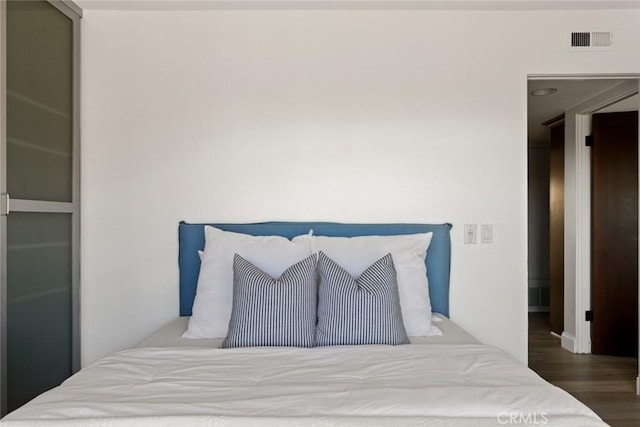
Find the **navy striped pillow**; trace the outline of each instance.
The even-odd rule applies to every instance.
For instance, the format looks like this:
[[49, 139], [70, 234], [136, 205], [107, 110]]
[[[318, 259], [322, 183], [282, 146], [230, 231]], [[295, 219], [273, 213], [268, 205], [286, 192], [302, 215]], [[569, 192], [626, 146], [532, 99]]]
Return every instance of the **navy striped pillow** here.
[[343, 268], [322, 252], [319, 252], [318, 269], [320, 280], [318, 302], [318, 322], [316, 330], [316, 346], [371, 344], [381, 344], [396, 345], [409, 343], [402, 318], [395, 270], [391, 254], [385, 256], [366, 269], [356, 280]]
[[313, 347], [315, 343], [315, 335], [317, 300], [317, 256], [313, 255], [295, 264], [284, 271], [279, 279], [275, 279], [236, 253], [233, 260], [234, 283], [232, 311], [227, 335], [221, 347], [226, 348], [261, 346], [282, 346]]

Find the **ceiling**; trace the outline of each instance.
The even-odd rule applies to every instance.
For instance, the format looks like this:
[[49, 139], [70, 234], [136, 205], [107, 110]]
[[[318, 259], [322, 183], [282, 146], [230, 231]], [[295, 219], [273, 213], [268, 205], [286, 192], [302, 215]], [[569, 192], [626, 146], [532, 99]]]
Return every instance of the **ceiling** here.
[[[548, 128], [541, 124], [564, 113], [564, 111], [600, 93], [604, 92], [625, 81], [620, 79], [596, 79], [564, 80], [529, 80], [528, 85], [528, 146], [549, 146], [549, 137]], [[613, 107], [607, 107], [607, 112], [620, 111], [637, 111], [639, 103], [638, 94], [617, 104]], [[529, 94], [534, 90], [542, 88], [555, 88], [559, 90], [555, 93], [547, 96], [533, 96]]]

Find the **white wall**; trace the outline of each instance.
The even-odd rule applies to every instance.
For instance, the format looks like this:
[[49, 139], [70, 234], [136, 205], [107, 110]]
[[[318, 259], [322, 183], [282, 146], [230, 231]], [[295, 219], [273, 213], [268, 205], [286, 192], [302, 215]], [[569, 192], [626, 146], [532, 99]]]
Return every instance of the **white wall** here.
[[[479, 339], [507, 350], [523, 362], [527, 359], [527, 209], [526, 78], [529, 73], [595, 73], [640, 72], [639, 11], [507, 12], [381, 11], [85, 11], [82, 24], [82, 352], [83, 364], [135, 343], [178, 314], [177, 267], [177, 221], [329, 220], [347, 222], [453, 222], [451, 317]], [[612, 30], [617, 44], [613, 51], [578, 53], [565, 49], [566, 30]], [[494, 245], [463, 246], [463, 223], [494, 223]]]

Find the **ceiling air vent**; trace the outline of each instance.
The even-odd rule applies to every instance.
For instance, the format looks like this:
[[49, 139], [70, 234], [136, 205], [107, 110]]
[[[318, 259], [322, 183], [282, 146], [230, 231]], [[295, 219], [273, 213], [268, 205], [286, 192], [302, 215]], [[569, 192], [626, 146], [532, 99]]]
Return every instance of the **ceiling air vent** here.
[[570, 32], [570, 47], [575, 48], [608, 48], [612, 46], [612, 33], [608, 32]]

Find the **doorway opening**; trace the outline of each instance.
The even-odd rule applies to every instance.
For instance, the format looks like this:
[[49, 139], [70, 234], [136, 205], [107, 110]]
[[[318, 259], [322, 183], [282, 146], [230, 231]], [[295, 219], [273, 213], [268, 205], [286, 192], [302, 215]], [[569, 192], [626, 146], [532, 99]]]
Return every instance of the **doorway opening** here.
[[[528, 284], [530, 323], [535, 323], [538, 334], [541, 326], [554, 337], [553, 344], [575, 353], [591, 353], [591, 334], [592, 324], [589, 318], [592, 305], [592, 270], [595, 264], [591, 259], [592, 221], [591, 149], [577, 144], [579, 139], [591, 134], [592, 116], [625, 112], [635, 112], [636, 121], [640, 104], [638, 90], [640, 79], [626, 78], [529, 78], [528, 83]], [[624, 210], [627, 214], [626, 224], [632, 217], [636, 231], [638, 222], [637, 124], [635, 127], [635, 171], [632, 176], [635, 186], [633, 200], [625, 196], [615, 196], [613, 201], [625, 198], [622, 205], [609, 209], [613, 212]], [[634, 254], [635, 275], [632, 279], [634, 293], [627, 291], [626, 299], [635, 303], [635, 321], [618, 324], [619, 329], [633, 330], [636, 338], [633, 357], [637, 357], [638, 299], [637, 267], [638, 256]], [[622, 235], [631, 235], [637, 249], [638, 232], [627, 228]], [[600, 312], [600, 320], [615, 311]], [[614, 226], [623, 221], [614, 217]], [[633, 212], [620, 206], [634, 207]], [[621, 340], [614, 335], [610, 339]]]

